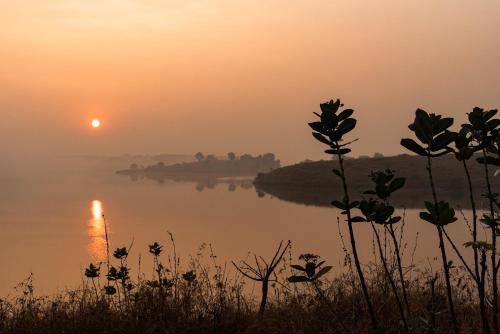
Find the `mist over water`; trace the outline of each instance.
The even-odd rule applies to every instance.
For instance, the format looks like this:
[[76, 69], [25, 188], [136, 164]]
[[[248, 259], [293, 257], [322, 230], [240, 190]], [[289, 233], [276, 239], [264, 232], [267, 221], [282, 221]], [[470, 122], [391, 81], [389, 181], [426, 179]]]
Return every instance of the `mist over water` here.
[[[105, 260], [105, 236], [103, 214], [106, 218], [111, 250], [133, 243], [130, 260], [133, 270], [132, 275], [137, 275], [139, 253], [142, 257], [142, 270], [149, 274], [151, 265], [147, 245], [157, 241], [169, 248], [167, 231], [173, 232], [182, 263], [187, 264], [191, 256], [196, 256], [201, 245], [211, 243], [220, 263], [245, 258], [249, 252], [265, 255], [271, 254], [280, 240], [291, 240], [293, 257], [305, 252], [317, 253], [334, 266], [336, 272], [344, 271], [344, 255], [338, 230], [337, 217], [342, 218], [336, 209], [301, 205], [281, 201], [268, 195], [261, 198], [245, 179], [225, 179], [208, 187], [201, 187], [195, 183], [166, 181], [162, 184], [145, 179], [132, 182], [129, 178], [89, 169], [88, 164], [65, 161], [72, 167], [67, 169], [61, 167], [58, 173], [36, 172], [19, 175], [10, 182], [4, 182], [0, 204], [1, 242], [0, 266], [8, 268], [0, 278], [1, 295], [10, 294], [14, 286], [30, 274], [34, 273], [35, 287], [40, 293], [52, 293], [81, 283], [83, 269], [91, 262], [96, 263]], [[414, 258], [415, 263], [425, 264], [428, 256], [432, 264], [439, 265], [434, 259], [437, 247], [434, 226], [418, 220], [418, 210], [407, 210], [405, 229], [405, 259], [410, 262], [418, 232], [418, 247]], [[362, 224], [356, 227], [361, 257], [367, 264], [373, 257], [373, 242], [370, 225]], [[462, 220], [448, 229], [458, 244], [467, 239]], [[346, 224], [341, 220], [340, 229], [346, 238]]]

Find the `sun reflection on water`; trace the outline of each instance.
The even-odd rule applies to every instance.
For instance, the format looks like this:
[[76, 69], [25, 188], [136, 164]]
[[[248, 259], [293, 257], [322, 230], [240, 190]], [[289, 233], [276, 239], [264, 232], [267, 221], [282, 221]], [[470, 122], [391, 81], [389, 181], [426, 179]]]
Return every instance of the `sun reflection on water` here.
[[101, 201], [97, 200], [93, 200], [91, 203], [91, 218], [88, 225], [88, 235], [89, 239], [88, 248], [89, 255], [91, 256], [94, 261], [104, 261], [106, 256], [106, 237], [105, 222], [103, 214], [103, 205]]

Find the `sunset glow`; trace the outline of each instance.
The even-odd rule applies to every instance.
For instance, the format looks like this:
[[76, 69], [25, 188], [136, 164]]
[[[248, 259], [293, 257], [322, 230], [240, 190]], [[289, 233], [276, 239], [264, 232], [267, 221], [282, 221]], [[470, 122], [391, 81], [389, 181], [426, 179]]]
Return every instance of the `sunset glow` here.
[[95, 119], [93, 121], [92, 119], [91, 126], [94, 128], [99, 128], [101, 126], [101, 122], [99, 120]]
[[[423, 107], [449, 110], [457, 117], [465, 106], [480, 102], [493, 106], [498, 102], [500, 66], [500, 48], [497, 39], [500, 23], [496, 16], [500, 9], [500, 2], [484, 0], [480, 5], [470, 2], [444, 1], [386, 0], [382, 2], [345, 0], [309, 2], [200, 0], [172, 1], [132, 0], [117, 1], [73, 0], [63, 1], [5, 0], [0, 9], [0, 18], [3, 28], [0, 34], [2, 68], [0, 72], [0, 86], [9, 88], [0, 91], [0, 109], [12, 116], [0, 125], [0, 136], [4, 139], [25, 131], [32, 135], [19, 138], [19, 149], [3, 151], [30, 156], [31, 141], [35, 141], [43, 153], [67, 154], [72, 152], [110, 154], [128, 151], [174, 151], [193, 152], [207, 149], [223, 154], [227, 148], [222, 144], [236, 133], [241, 134], [230, 149], [237, 151], [259, 151], [264, 147], [279, 154], [284, 162], [293, 162], [306, 156], [312, 159], [321, 158], [300, 122], [312, 104], [337, 96], [355, 104], [352, 108], [362, 111], [364, 119], [358, 126], [366, 138], [353, 144], [358, 154], [369, 154], [383, 147], [384, 154], [399, 154], [398, 133], [384, 131], [385, 127], [401, 127], [409, 116], [403, 112], [416, 104], [416, 95]], [[282, 128], [288, 129], [283, 140], [274, 141], [275, 125], [270, 119], [280, 119]], [[89, 131], [106, 129], [106, 137], [98, 137], [99, 145], [87, 138]], [[53, 131], [52, 118], [67, 124], [67, 131]], [[90, 125], [95, 117], [101, 122], [100, 128]], [[107, 127], [108, 119], [113, 120], [113, 131]], [[186, 128], [193, 129], [187, 138]], [[422, 58], [421, 50], [429, 50]], [[91, 117], [82, 125], [80, 120]]]
[[274, 0], [0, 0], [0, 245], [0, 334], [39, 333], [183, 332], [297, 332], [303, 328], [312, 333], [445, 333], [500, 334], [500, 201], [496, 196], [500, 191], [500, 0], [326, 0], [304, 1]]

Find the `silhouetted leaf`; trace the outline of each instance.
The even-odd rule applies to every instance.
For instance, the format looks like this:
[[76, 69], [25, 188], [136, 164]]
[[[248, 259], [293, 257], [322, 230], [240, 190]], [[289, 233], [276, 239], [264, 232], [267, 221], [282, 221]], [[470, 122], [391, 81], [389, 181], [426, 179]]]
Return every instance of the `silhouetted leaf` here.
[[401, 217], [399, 216], [394, 216], [396, 217], [392, 217], [388, 222], [390, 224], [394, 224], [400, 221], [401, 219]]
[[332, 201], [331, 204], [336, 207], [342, 210], [347, 210], [347, 206], [343, 203], [339, 201]]
[[308, 123], [308, 124], [313, 130], [318, 132], [322, 132], [324, 131], [324, 127], [323, 123], [319, 122], [310, 122], [312, 123]]
[[413, 127], [414, 132], [416, 136], [422, 143], [429, 144], [432, 138], [432, 135], [429, 133], [424, 131], [421, 126], [420, 124], [416, 123]]
[[478, 163], [483, 164], [487, 164], [496, 166], [500, 166], [500, 160], [494, 157], [490, 156], [485, 156], [487, 157], [481, 157], [477, 158]]
[[487, 121], [485, 128], [489, 131], [491, 131], [495, 129], [499, 126], [500, 126], [500, 119], [494, 119], [488, 122]]
[[315, 275], [317, 266], [316, 265], [314, 262], [307, 262], [305, 267], [305, 271], [308, 277], [311, 278]]
[[112, 286], [105, 286], [104, 289], [106, 294], [109, 295], [114, 295], [116, 293], [116, 289]]
[[339, 150], [338, 153], [343, 155], [347, 154], [351, 152], [351, 149], [347, 148], [343, 148]]
[[401, 145], [409, 150], [422, 156], [427, 156], [427, 153], [425, 149], [414, 141], [413, 139], [405, 138], [401, 140]]
[[326, 266], [322, 268], [318, 271], [318, 272], [315, 277], [315, 279], [318, 279], [327, 273], [332, 269], [332, 266]]
[[356, 120], [353, 118], [348, 118], [343, 121], [342, 121], [338, 127], [338, 130], [342, 135], [347, 133], [351, 131], [355, 127], [356, 123]]
[[389, 191], [392, 193], [400, 189], [404, 186], [405, 182], [405, 178], [395, 178], [389, 185]]
[[299, 265], [291, 265], [291, 267], [300, 271], [305, 271], [305, 268]]
[[443, 133], [442, 133], [432, 140], [431, 146], [430, 147], [431, 151], [435, 151], [443, 149], [455, 140], [456, 136], [456, 133], [447, 131]]
[[351, 220], [352, 223], [362, 222], [366, 222], [367, 221], [363, 218], [359, 216], [354, 216], [356, 217], [352, 217]]
[[337, 112], [339, 108], [341, 103], [339, 99], [338, 99], [335, 101], [331, 100], [328, 102], [320, 104], [320, 107], [323, 113], [335, 113]]
[[424, 201], [424, 204], [426, 208], [430, 213], [434, 214], [436, 213], [434, 204], [433, 203], [428, 201]]
[[288, 277], [287, 281], [288, 280], [291, 283], [308, 282], [310, 281], [310, 279], [304, 276], [299, 276], [293, 275], [295, 276]]
[[421, 131], [423, 136], [427, 139], [424, 140], [420, 139], [425, 143], [428, 143], [431, 137], [432, 128], [430, 127], [432, 126], [431, 119], [429, 115], [425, 110], [418, 108], [415, 113], [415, 120], [413, 125], [409, 128], [413, 131]]
[[487, 121], [497, 114], [497, 110], [495, 109], [491, 110], [490, 110], [483, 113], [483, 118], [482, 116], [483, 121]]
[[311, 134], [315, 137], [314, 138], [323, 143], [327, 145], [330, 145], [330, 141], [325, 137], [321, 134], [316, 132], [314, 132]]
[[335, 143], [341, 140], [342, 138], [342, 133], [339, 132], [339, 131], [335, 131], [329, 134], [329, 136], [330, 140], [334, 143]]
[[354, 208], [358, 206], [360, 202], [358, 201], [354, 201], [350, 203], [349, 206], [350, 209]]
[[452, 118], [443, 118], [439, 120], [435, 128], [433, 129], [436, 134], [440, 133], [440, 132], [444, 131], [453, 125], [454, 119]]
[[433, 224], [436, 224], [436, 222], [433, 217], [432, 215], [427, 212], [420, 212], [419, 216], [420, 216], [421, 219]]
[[490, 244], [484, 241], [480, 241], [472, 242], [474, 241], [470, 241], [465, 243], [464, 242], [464, 247], [468, 248], [471, 247], [474, 249], [478, 249], [491, 250], [493, 249], [493, 246]]
[[341, 121], [342, 121], [348, 118], [353, 114], [354, 110], [352, 109], [346, 109], [344, 110], [338, 114], [338, 120]]

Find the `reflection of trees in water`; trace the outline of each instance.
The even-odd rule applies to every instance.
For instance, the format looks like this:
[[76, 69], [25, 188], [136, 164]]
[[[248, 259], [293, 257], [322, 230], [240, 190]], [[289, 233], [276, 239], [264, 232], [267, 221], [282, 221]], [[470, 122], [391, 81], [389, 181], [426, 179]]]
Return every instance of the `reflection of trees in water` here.
[[[337, 188], [322, 187], [294, 186], [271, 184], [262, 184], [256, 183], [255, 188], [259, 197], [263, 197], [258, 193], [266, 194], [284, 201], [307, 205], [333, 208], [331, 201], [342, 196]], [[396, 207], [403, 208], [422, 208], [423, 202], [429, 199], [432, 194], [428, 191], [414, 191], [410, 189], [401, 189], [393, 199], [393, 203]], [[438, 192], [455, 206], [465, 209], [470, 209], [470, 204], [467, 193], [450, 188], [441, 187]], [[363, 194], [364, 188], [357, 188], [353, 187], [353, 193], [357, 195], [352, 197], [358, 199], [369, 196]], [[486, 207], [487, 203], [486, 199], [480, 197], [479, 190], [475, 197], [479, 198], [477, 205], [481, 208]]]
[[167, 181], [191, 183], [195, 183], [195, 187], [196, 191], [201, 192], [207, 190], [212, 190], [221, 185], [227, 185], [227, 190], [230, 192], [234, 192], [239, 188], [245, 190], [253, 189], [253, 178], [221, 178], [211, 175], [180, 175], [176, 174], [168, 175], [161, 175], [136, 173], [128, 175], [132, 182], [138, 182], [144, 180], [151, 180], [160, 185], [164, 184]]
[[239, 188], [246, 190], [253, 188], [252, 180], [248, 180], [226, 179], [221, 179], [213, 178], [215, 179], [200, 180], [196, 181], [196, 185], [195, 189], [199, 192], [206, 190], [204, 189], [211, 190], [215, 189], [218, 185], [227, 185], [228, 192], [235, 192]]

